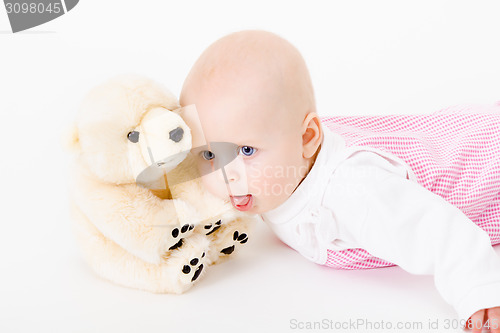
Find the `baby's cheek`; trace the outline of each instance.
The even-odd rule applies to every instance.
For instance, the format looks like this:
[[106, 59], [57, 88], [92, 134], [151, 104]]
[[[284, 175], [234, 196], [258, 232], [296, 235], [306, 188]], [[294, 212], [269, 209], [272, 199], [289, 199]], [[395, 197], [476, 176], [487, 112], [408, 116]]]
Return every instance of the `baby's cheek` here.
[[294, 185], [293, 181], [291, 181], [290, 177], [282, 176], [275, 179], [275, 183], [279, 185], [280, 189], [279, 196], [282, 197], [289, 197], [294, 190]]
[[228, 196], [227, 189], [223, 180], [221, 182], [220, 177], [219, 178], [216, 173], [219, 171], [215, 171], [208, 174], [203, 175], [201, 178], [202, 182], [205, 187], [205, 189], [215, 196], [223, 199], [227, 199]]
[[272, 198], [273, 197], [288, 197], [294, 190], [293, 182], [291, 182], [285, 171], [280, 167], [268, 167], [252, 172], [249, 176], [250, 182], [249, 184], [250, 192], [257, 196]]

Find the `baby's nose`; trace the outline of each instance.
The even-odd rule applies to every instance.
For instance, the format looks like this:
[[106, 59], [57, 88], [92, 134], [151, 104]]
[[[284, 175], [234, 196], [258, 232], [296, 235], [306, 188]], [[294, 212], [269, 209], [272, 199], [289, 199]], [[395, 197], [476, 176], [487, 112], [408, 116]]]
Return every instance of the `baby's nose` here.
[[248, 181], [246, 173], [244, 164], [241, 160], [241, 157], [237, 157], [231, 164], [224, 168], [223, 167], [225, 173], [224, 180], [222, 180], [226, 182], [227, 190], [231, 193], [239, 195], [240, 194], [245, 194], [249, 193], [248, 185]]
[[184, 131], [183, 130], [181, 127], [177, 127], [169, 132], [169, 137], [172, 141], [177, 142], [181, 141], [182, 140]]
[[226, 177], [229, 183], [230, 182], [235, 182], [239, 180], [239, 177], [237, 173], [233, 170], [226, 170]]

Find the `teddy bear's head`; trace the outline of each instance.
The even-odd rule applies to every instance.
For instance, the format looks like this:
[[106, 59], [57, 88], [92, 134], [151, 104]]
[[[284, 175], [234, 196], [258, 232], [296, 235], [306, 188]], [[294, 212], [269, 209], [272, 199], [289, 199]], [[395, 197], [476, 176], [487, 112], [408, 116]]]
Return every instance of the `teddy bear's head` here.
[[175, 110], [180, 107], [174, 95], [150, 79], [131, 75], [122, 76], [114, 78], [91, 90], [85, 98], [76, 116], [76, 120], [64, 137], [64, 146], [78, 154], [79, 163], [83, 163], [94, 176], [103, 181], [118, 184], [133, 183], [147, 168], [161, 168], [167, 172], [182, 162], [191, 148], [192, 142], [190, 129]]

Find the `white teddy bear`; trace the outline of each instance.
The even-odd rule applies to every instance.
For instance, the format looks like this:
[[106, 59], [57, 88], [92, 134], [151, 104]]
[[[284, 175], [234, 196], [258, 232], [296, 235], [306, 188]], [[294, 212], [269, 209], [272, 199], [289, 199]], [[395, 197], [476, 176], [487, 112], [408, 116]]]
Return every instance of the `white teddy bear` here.
[[71, 163], [70, 186], [71, 212], [79, 245], [85, 260], [97, 274], [120, 285], [161, 293], [182, 293], [191, 287], [209, 265], [218, 263], [247, 241], [249, 229], [256, 218], [235, 210], [229, 202], [214, 197], [204, 189], [191, 156], [192, 141], [190, 129], [178, 113], [179, 105], [177, 99], [166, 89], [149, 79], [137, 76], [126, 75], [117, 77], [93, 89], [87, 96], [77, 114], [75, 123], [66, 134], [64, 144], [67, 149], [75, 153]]

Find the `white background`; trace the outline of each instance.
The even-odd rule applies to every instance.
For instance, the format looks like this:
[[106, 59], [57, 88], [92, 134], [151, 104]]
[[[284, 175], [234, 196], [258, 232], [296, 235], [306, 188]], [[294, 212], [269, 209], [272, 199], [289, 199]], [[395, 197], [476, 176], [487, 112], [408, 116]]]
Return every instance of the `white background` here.
[[[429, 113], [450, 105], [462, 103], [491, 103], [500, 100], [500, 3], [496, 1], [270, 1], [111, 1], [83, 0], [69, 13], [53, 21], [21, 33], [12, 34], [4, 7], [0, 7], [0, 54], [1, 170], [0, 291], [0, 332], [312, 332], [293, 328], [290, 321], [343, 321], [369, 320], [376, 324], [401, 321], [421, 322], [425, 332], [429, 321], [439, 320], [437, 332], [453, 332], [445, 327], [446, 319], [456, 326], [454, 310], [442, 300], [435, 290], [431, 276], [413, 276], [396, 267], [359, 271], [334, 270], [311, 263], [281, 243], [261, 224], [237, 259], [210, 268], [197, 285], [184, 295], [157, 295], [116, 286], [93, 275], [80, 259], [70, 231], [66, 183], [68, 157], [59, 146], [60, 131], [73, 117], [80, 101], [90, 87], [115, 74], [132, 72], [149, 76], [161, 82], [178, 95], [184, 78], [200, 53], [212, 42], [228, 33], [243, 29], [265, 29], [281, 35], [298, 47], [308, 63], [316, 91], [318, 110], [321, 115], [345, 114]], [[349, 332], [382, 331], [361, 326], [357, 329], [324, 331]]]

